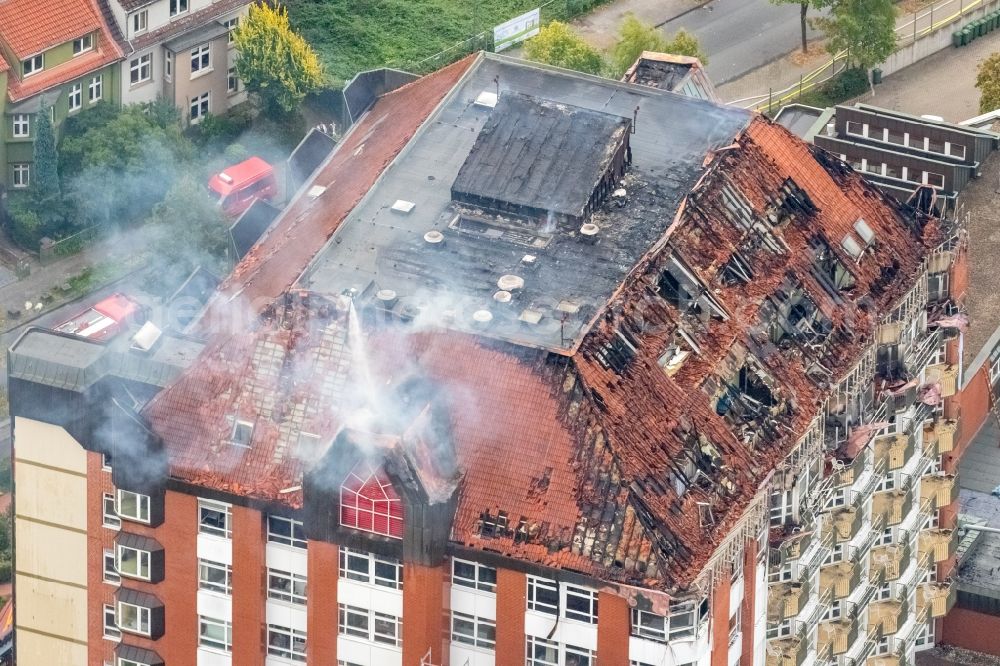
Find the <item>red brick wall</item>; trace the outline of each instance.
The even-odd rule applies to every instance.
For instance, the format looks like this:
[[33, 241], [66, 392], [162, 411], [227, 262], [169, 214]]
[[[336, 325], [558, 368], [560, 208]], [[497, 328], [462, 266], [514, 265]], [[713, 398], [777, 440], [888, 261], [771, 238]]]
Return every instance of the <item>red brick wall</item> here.
[[598, 625], [597, 660], [599, 664], [627, 664], [629, 660], [630, 611], [626, 599], [616, 594], [607, 592], [600, 592], [598, 598]]
[[446, 664], [448, 656], [444, 648], [446, 603], [444, 603], [445, 589], [448, 579], [445, 573], [446, 566], [429, 567], [413, 563], [404, 563], [403, 608], [403, 664], [420, 664], [420, 660], [431, 650], [431, 662], [435, 664]]
[[938, 636], [937, 640], [944, 643], [994, 655], [1000, 656], [1000, 643], [996, 639], [1000, 634], [1000, 617], [980, 613], [955, 606], [943, 620], [944, 627], [942, 635]]
[[262, 518], [260, 512], [244, 507], [232, 506], [233, 555], [232, 601], [233, 615], [233, 644], [232, 663], [247, 666], [262, 665], [264, 659], [263, 648], [265, 596], [264, 582], [265, 572], [265, 550]]
[[744, 597], [741, 610], [742, 650], [741, 664], [753, 664], [755, 651], [754, 642], [754, 627], [755, 621], [754, 608], [755, 604], [757, 564], [756, 560], [758, 543], [754, 539], [746, 542], [744, 554]]
[[728, 666], [729, 638], [730, 599], [731, 581], [729, 575], [723, 575], [715, 583], [712, 594], [711, 612], [712, 618], [712, 643], [711, 666]]
[[307, 647], [307, 663], [311, 666], [327, 666], [336, 663], [337, 657], [338, 614], [337, 588], [339, 576], [339, 551], [336, 545], [320, 541], [310, 540], [308, 544]]
[[113, 643], [103, 640], [103, 605], [113, 605], [114, 587], [103, 583], [103, 548], [112, 548], [113, 538], [116, 532], [103, 527], [103, 493], [112, 491], [109, 473], [102, 470], [102, 455], [88, 451], [87, 456], [87, 553], [88, 565], [87, 572], [88, 662], [88, 666], [103, 666], [106, 660], [111, 660]]
[[523, 666], [525, 659], [524, 615], [526, 608], [526, 576], [522, 573], [501, 568], [497, 568], [496, 611], [497, 630], [496, 635], [496, 666]]

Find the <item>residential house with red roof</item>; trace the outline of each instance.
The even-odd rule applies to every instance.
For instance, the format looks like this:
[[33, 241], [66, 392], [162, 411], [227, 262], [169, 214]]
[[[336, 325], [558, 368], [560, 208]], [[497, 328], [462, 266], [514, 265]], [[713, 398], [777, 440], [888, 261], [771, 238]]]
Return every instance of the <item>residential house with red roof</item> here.
[[602, 79], [493, 54], [476, 54], [376, 98], [228, 277], [194, 323], [181, 329], [154, 315], [164, 334], [104, 343], [53, 331], [28, 329], [8, 352], [15, 488], [15, 649], [20, 663], [154, 665], [467, 666], [901, 666], [938, 639], [953, 601], [962, 325], [943, 299], [962, 309], [968, 246], [962, 222], [938, 218], [932, 205], [906, 205], [883, 193], [847, 164], [760, 115], [651, 85]]
[[235, 74], [234, 63], [235, 52], [230, 33], [251, 4], [251, 0], [99, 0], [107, 14], [115, 23], [122, 47], [128, 55], [121, 64], [121, 96], [124, 104], [149, 102], [159, 97], [171, 101], [180, 109], [185, 123], [196, 124], [209, 113], [217, 115], [246, 100], [246, 92]]
[[0, 79], [4, 92], [0, 104], [0, 116], [3, 120], [0, 160], [3, 186], [10, 189], [30, 188], [37, 113], [50, 113], [57, 130], [64, 119], [102, 101], [113, 104], [120, 104], [119, 62], [125, 56], [95, 0], [0, 0]]

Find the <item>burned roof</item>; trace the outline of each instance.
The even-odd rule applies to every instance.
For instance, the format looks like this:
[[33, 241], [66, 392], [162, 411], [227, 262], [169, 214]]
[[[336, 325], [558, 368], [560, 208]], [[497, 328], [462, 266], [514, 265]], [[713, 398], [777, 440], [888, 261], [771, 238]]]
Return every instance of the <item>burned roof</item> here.
[[524, 211], [529, 215], [544, 217], [551, 214], [582, 219], [591, 206], [593, 194], [619, 149], [627, 143], [631, 119], [537, 98], [511, 91], [500, 96], [452, 184], [452, 199], [501, 211]]
[[[571, 353], [637, 262], [664, 236], [685, 194], [697, 181], [708, 153], [729, 143], [751, 118], [748, 112], [635, 85], [546, 68], [497, 55], [481, 55], [409, 143], [337, 229], [333, 239], [299, 280], [299, 287], [335, 295], [350, 287], [358, 293], [393, 292], [399, 309], [412, 318], [439, 322], [448, 319], [452, 328], [566, 354]], [[631, 163], [616, 188], [625, 190], [617, 198], [611, 190], [588, 222], [597, 226], [596, 235], [584, 235], [577, 220], [528, 220], [517, 210], [500, 212], [453, 201], [452, 187], [477, 145], [508, 149], [503, 164], [512, 164], [529, 134], [540, 150], [558, 154], [559, 133], [550, 146], [544, 128], [605, 127], [603, 138], [583, 137], [592, 146], [608, 146], [608, 128], [623, 131], [622, 119], [630, 120], [638, 106], [638, 118], [628, 139]], [[580, 175], [578, 164], [548, 167], [552, 174], [512, 173], [518, 183], [531, 180], [528, 190], [538, 193], [538, 183], [550, 182], [556, 190], [579, 191], [574, 182], [546, 180], [565, 173]], [[498, 81], [500, 93], [496, 108], [475, 104], [482, 92], [496, 93]], [[317, 205], [338, 194], [335, 184], [317, 197]], [[479, 150], [468, 164], [488, 163], [488, 154]], [[525, 114], [545, 113], [537, 127]], [[485, 127], [505, 129], [479, 138]], [[498, 292], [513, 284], [510, 300]], [[321, 186], [333, 181], [326, 177], [315, 180]], [[547, 107], [531, 100], [547, 100]], [[515, 114], [505, 120], [505, 109]]]

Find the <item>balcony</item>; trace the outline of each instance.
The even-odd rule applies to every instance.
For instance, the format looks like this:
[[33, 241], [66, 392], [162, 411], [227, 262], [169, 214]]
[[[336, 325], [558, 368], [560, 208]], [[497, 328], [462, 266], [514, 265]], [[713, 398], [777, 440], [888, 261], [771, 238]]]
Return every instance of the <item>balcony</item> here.
[[945, 364], [938, 364], [929, 366], [925, 370], [925, 381], [928, 383], [937, 383], [940, 385], [941, 397], [945, 398], [953, 396], [957, 390], [958, 366]]
[[947, 582], [945, 583], [925, 583], [918, 586], [916, 590], [916, 608], [918, 616], [929, 612], [929, 618], [940, 618], [945, 616], [955, 604], [957, 592], [954, 583]]
[[794, 637], [772, 640], [767, 643], [765, 666], [801, 666], [805, 661], [809, 653], [809, 642], [803, 635]]
[[769, 623], [779, 623], [785, 620], [796, 617], [806, 606], [809, 596], [809, 586], [807, 582], [784, 582], [771, 585], [768, 594], [768, 601], [767, 618]]
[[884, 575], [883, 582], [897, 580], [905, 572], [911, 561], [911, 550], [909, 544], [904, 544], [880, 546], [871, 550], [870, 561], [870, 577], [875, 578], [880, 570]]
[[893, 471], [901, 469], [913, 454], [915, 446], [915, 438], [907, 434], [900, 434], [891, 436], [877, 438], [873, 443], [874, 457], [875, 466], [881, 465], [886, 471]]
[[956, 476], [952, 474], [934, 473], [921, 477], [921, 500], [931, 499], [931, 508], [935, 510], [950, 505], [958, 499], [959, 489]]
[[855, 561], [846, 561], [826, 566], [820, 570], [820, 596], [830, 592], [833, 602], [848, 597], [857, 587], [860, 583], [861, 573], [861, 567]]
[[838, 508], [832, 512], [823, 527], [824, 536], [832, 536], [833, 545], [850, 541], [860, 530], [863, 524], [863, 511], [854, 507]]
[[845, 464], [843, 461], [833, 460], [834, 466], [839, 465], [845, 465], [835, 472], [834, 471], [831, 488], [836, 488], [834, 489], [852, 485], [863, 473], [867, 455], [865, 451], [861, 451], [852, 462]]
[[907, 662], [904, 654], [894, 653], [870, 657], [866, 662], [866, 666], [908, 666], [908, 662]]
[[936, 457], [951, 452], [954, 448], [954, 444], [955, 434], [957, 430], [957, 421], [950, 419], [936, 419], [932, 424], [925, 424], [924, 428], [923, 437], [925, 445], [925, 451], [929, 456]]
[[880, 628], [883, 636], [895, 634], [906, 621], [908, 606], [905, 599], [898, 600], [887, 600], [875, 602], [869, 605], [868, 630], [871, 634]]
[[854, 618], [819, 623], [817, 638], [818, 648], [818, 654], [827, 655], [831, 658], [846, 653], [854, 645], [859, 633], [858, 622]]
[[872, 504], [872, 516], [881, 516], [884, 520], [884, 527], [898, 525], [911, 512], [913, 501], [913, 494], [909, 488], [900, 489], [878, 492], [874, 494]]
[[779, 547], [782, 563], [801, 558], [803, 554], [814, 540], [815, 532], [811, 531], [790, 535]]
[[956, 530], [948, 529], [933, 528], [921, 531], [918, 535], [918, 546], [919, 560], [929, 555], [929, 561], [935, 564], [945, 561], [956, 554], [958, 542], [958, 534]]

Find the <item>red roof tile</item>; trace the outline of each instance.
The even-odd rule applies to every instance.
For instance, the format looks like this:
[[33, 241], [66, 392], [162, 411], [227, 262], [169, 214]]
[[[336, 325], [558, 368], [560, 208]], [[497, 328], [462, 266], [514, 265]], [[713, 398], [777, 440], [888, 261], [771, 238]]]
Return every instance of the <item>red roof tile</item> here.
[[92, 0], [0, 0], [0, 35], [17, 57], [23, 59], [57, 45], [102, 28], [102, 24]]

